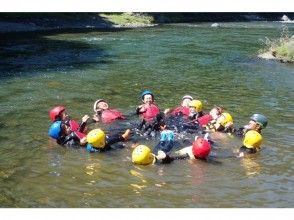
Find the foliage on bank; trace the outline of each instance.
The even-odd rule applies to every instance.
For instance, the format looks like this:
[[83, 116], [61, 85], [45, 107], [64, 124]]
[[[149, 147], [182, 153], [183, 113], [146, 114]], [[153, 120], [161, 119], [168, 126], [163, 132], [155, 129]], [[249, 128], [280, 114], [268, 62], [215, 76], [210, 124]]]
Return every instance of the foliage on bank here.
[[290, 38], [287, 26], [284, 26], [283, 29], [281, 36], [279, 39], [272, 40], [268, 38], [267, 37], [265, 41], [262, 42], [266, 45], [265, 48], [260, 51], [260, 57], [270, 59], [276, 59], [282, 62], [287, 62], [294, 63], [294, 35]]
[[114, 24], [114, 26], [121, 27], [129, 27], [148, 26], [152, 26], [154, 22], [154, 20], [152, 16], [144, 14], [145, 13], [99, 13], [99, 17], [100, 16], [105, 19]]

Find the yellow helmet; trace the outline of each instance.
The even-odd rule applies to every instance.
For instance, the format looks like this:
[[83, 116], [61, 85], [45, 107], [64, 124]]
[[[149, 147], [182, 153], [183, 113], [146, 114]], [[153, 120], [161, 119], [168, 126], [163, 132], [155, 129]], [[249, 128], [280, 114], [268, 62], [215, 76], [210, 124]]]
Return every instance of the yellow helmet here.
[[150, 148], [144, 145], [139, 145], [133, 150], [132, 155], [132, 162], [136, 164], [143, 165], [147, 165], [153, 163], [153, 162], [155, 159], [154, 155], [151, 152]]
[[229, 123], [233, 123], [233, 119], [231, 115], [229, 113], [225, 112], [221, 114], [219, 118], [218, 116], [216, 123], [222, 125], [223, 127], [227, 127], [225, 126]]
[[246, 133], [243, 141], [243, 145], [248, 148], [260, 148], [260, 147], [263, 139], [261, 135], [261, 134], [254, 130], [251, 130]]
[[87, 135], [87, 142], [97, 148], [104, 148], [105, 144], [105, 139], [106, 135], [105, 135], [104, 131], [103, 131], [100, 129], [94, 129], [90, 131]]
[[201, 101], [197, 100], [193, 100], [189, 103], [189, 107], [193, 107], [197, 110], [195, 111], [198, 112], [202, 111], [203, 106]]

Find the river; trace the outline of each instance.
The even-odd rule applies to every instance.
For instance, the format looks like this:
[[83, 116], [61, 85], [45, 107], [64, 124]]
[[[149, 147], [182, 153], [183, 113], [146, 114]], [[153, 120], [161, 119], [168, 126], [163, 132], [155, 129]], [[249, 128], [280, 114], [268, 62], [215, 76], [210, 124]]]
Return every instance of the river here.
[[[117, 31], [43, 32], [1, 34], [0, 53], [0, 207], [186, 207], [294, 207], [293, 178], [294, 116], [294, 65], [265, 60], [257, 58], [258, 50], [262, 48], [261, 39], [280, 37], [283, 24], [276, 22], [254, 22], [242, 23], [221, 23], [221, 28], [212, 28], [209, 23], [177, 24]], [[240, 139], [228, 137], [217, 141], [218, 148], [213, 151], [217, 159], [211, 162], [183, 160], [166, 165], [138, 166], [131, 163], [131, 150], [128, 142], [126, 148], [102, 154], [89, 154], [83, 149], [65, 149], [49, 141], [47, 133], [50, 122], [48, 116], [49, 109], [58, 104], [65, 105], [72, 117], [78, 120], [85, 114], [93, 114], [92, 105], [96, 99], [101, 98], [108, 100], [109, 104], [125, 113], [132, 113], [140, 101], [139, 96], [142, 89], [149, 89], [154, 92], [157, 104], [162, 109], [179, 105], [182, 95], [188, 94], [203, 101], [206, 113], [215, 104], [222, 105], [232, 114], [236, 128], [246, 124], [253, 113], [261, 113], [267, 116], [269, 120], [268, 126], [263, 132], [264, 141], [262, 151], [257, 154], [241, 159], [230, 157], [242, 144]], [[294, 24], [288, 24], [289, 32], [294, 35]], [[150, 140], [147, 144], [154, 145], [157, 140]]]

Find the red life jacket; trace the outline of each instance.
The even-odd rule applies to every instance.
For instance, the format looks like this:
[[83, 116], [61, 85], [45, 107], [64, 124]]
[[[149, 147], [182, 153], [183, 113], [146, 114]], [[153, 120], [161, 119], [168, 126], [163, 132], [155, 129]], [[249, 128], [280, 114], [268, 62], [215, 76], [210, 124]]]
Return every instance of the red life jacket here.
[[197, 120], [200, 125], [203, 126], [207, 125], [212, 119], [213, 121], [213, 117], [209, 114], [207, 114], [203, 116], [198, 118]]
[[78, 122], [73, 120], [70, 120], [69, 123], [71, 131], [75, 133], [75, 134], [79, 139], [83, 139], [82, 138], [86, 137], [86, 134], [83, 133], [79, 131], [78, 130], [80, 126]]
[[144, 119], [149, 122], [150, 121], [154, 118], [156, 117], [156, 115], [160, 113], [160, 110], [156, 105], [152, 104], [151, 105], [147, 107], [146, 111], [142, 113]]
[[182, 116], [188, 117], [190, 113], [189, 108], [187, 107], [180, 106], [176, 108], [171, 112], [171, 115], [175, 116], [179, 114], [180, 113], [184, 115]]
[[102, 116], [101, 114], [102, 122], [105, 123], [110, 123], [114, 121], [114, 120], [121, 119], [125, 119], [125, 118], [122, 114], [122, 113], [114, 109], [107, 109], [102, 111]]

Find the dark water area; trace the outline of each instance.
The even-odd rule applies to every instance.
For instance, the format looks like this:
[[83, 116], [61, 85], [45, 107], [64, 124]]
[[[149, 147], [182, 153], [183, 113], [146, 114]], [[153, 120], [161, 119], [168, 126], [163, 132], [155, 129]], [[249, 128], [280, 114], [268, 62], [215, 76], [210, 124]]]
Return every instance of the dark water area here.
[[[239, 23], [221, 23], [221, 28], [210, 28], [211, 23], [180, 24], [162, 25], [157, 27], [119, 31], [63, 33], [52, 32], [0, 34], [0, 185], [1, 189], [0, 200], [1, 207], [293, 207], [294, 203], [293, 185], [294, 77], [294, 65], [257, 58], [258, 50], [264, 47], [261, 42], [266, 37], [274, 39], [280, 36], [283, 24], [276, 22], [261, 22]], [[233, 117], [236, 128], [245, 124], [253, 113], [262, 113], [268, 117], [269, 123], [263, 134], [264, 140], [262, 151], [257, 154], [241, 159], [230, 157], [242, 144], [240, 139], [231, 137], [216, 140], [218, 148], [213, 150], [217, 162], [181, 160], [168, 165], [140, 166], [131, 164], [131, 141], [126, 143], [126, 148], [102, 154], [89, 154], [83, 149], [65, 149], [49, 141], [47, 133], [50, 122], [48, 116], [49, 109], [56, 105], [65, 105], [72, 117], [78, 120], [85, 114], [93, 115], [92, 105], [96, 99], [101, 98], [108, 100], [109, 104], [127, 114], [133, 112], [136, 106], [140, 104], [139, 95], [142, 90], [148, 88], [154, 92], [157, 104], [162, 109], [179, 105], [182, 95], [189, 94], [203, 102], [205, 111], [209, 111], [214, 104], [223, 105]], [[151, 146], [156, 145], [157, 141], [152, 139], [142, 141]], [[294, 35], [294, 24], [288, 24], [289, 34]], [[127, 124], [111, 125], [112, 130], [119, 126], [127, 126]], [[129, 121], [136, 121], [136, 117], [131, 117]]]

